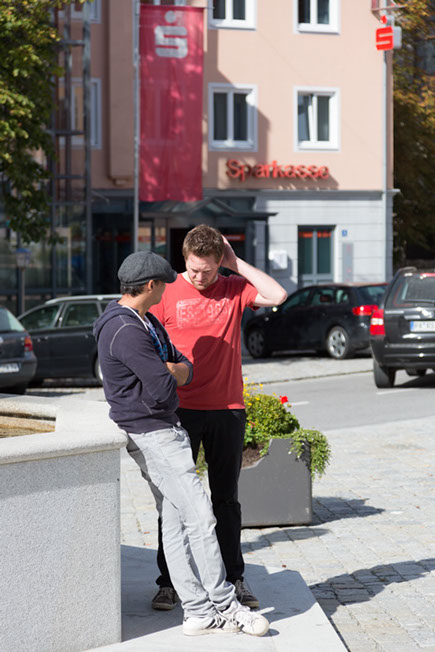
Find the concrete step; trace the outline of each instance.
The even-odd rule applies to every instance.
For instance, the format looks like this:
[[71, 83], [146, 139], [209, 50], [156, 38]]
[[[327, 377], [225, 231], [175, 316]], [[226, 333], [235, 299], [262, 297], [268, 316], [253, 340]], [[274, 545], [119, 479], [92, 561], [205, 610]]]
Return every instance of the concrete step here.
[[240, 633], [210, 636], [187, 637], [182, 634], [182, 612], [179, 604], [174, 610], [167, 612], [153, 611], [150, 606], [152, 598], [156, 591], [156, 585], [149, 578], [154, 578], [156, 569], [155, 562], [156, 550], [122, 545], [122, 610], [123, 642], [98, 648], [99, 652], [142, 652], [148, 650], [155, 652], [169, 652], [173, 650], [180, 652], [204, 651], [213, 652], [252, 652], [256, 650], [264, 652], [344, 652], [346, 648], [298, 572], [280, 568], [268, 568], [259, 565], [247, 564], [245, 578], [252, 591], [261, 598], [261, 613], [267, 617], [271, 625], [269, 632], [265, 637], [257, 638]]

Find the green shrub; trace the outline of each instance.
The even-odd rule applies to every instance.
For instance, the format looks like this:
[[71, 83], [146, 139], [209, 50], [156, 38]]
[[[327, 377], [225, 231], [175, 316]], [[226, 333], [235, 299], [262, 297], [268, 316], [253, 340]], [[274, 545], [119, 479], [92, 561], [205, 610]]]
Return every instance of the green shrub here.
[[298, 420], [289, 410], [290, 405], [286, 396], [280, 396], [264, 394], [257, 391], [258, 385], [244, 383], [244, 397], [246, 409], [246, 424], [244, 446], [259, 450], [261, 456], [267, 454], [270, 438], [287, 438], [291, 439], [290, 447], [296, 454], [299, 459], [302, 455], [308, 446], [310, 453], [310, 469], [312, 477], [321, 476], [329, 463], [331, 451], [327, 438], [317, 430], [301, 428]]

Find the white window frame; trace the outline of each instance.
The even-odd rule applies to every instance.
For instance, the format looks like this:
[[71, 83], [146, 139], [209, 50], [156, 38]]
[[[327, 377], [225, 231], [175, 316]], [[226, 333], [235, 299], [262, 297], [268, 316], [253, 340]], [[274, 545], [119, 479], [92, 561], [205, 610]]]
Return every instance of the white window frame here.
[[[102, 149], [102, 111], [101, 88], [101, 78], [91, 78], [91, 96], [90, 101], [91, 111], [91, 135], [91, 149]], [[76, 77], [71, 78], [71, 122], [72, 130], [75, 130], [75, 114], [74, 87], [78, 87], [82, 86], [83, 82], [82, 78]], [[81, 135], [75, 135], [71, 137], [71, 144], [73, 148], [83, 147], [85, 138]], [[64, 147], [65, 137], [60, 137], [60, 145]], [[64, 78], [59, 80], [60, 84], [64, 85]]]
[[299, 23], [299, 0], [293, 0], [294, 14], [294, 33], [329, 33], [336, 34], [340, 33], [340, 0], [329, 0], [330, 6], [330, 24], [318, 24], [314, 19], [317, 14], [317, 4], [318, 0], [309, 0], [310, 4], [310, 11], [311, 19], [310, 23]]
[[245, 20], [235, 19], [232, 18], [233, 12], [233, 0], [225, 0], [225, 19], [215, 19], [213, 16], [213, 2], [210, 0], [210, 6], [208, 9], [208, 22], [209, 28], [214, 29], [226, 28], [229, 29], [247, 29], [254, 30], [256, 29], [257, 15], [257, 0], [245, 0], [246, 4], [246, 16]]
[[[90, 3], [90, 23], [101, 23], [101, 0], [94, 0]], [[77, 10], [74, 3], [71, 8], [71, 20], [83, 20], [83, 9]], [[62, 20], [66, 14], [63, 10], [59, 12], [59, 16]]]
[[[258, 105], [257, 96], [257, 85], [247, 84], [210, 83], [208, 87], [208, 105], [209, 127], [209, 151], [229, 150], [250, 151], [257, 152], [257, 109]], [[247, 125], [248, 139], [245, 141], [237, 141], [232, 137], [234, 125], [232, 95], [240, 91], [246, 91], [247, 99]], [[215, 140], [213, 136], [214, 126], [214, 92], [227, 92], [227, 107], [229, 138], [224, 141]]]
[[[326, 150], [338, 151], [340, 147], [340, 92], [338, 88], [324, 87], [295, 87], [294, 92], [294, 151], [300, 151], [315, 150], [322, 151]], [[310, 94], [317, 96], [326, 96], [330, 97], [329, 110], [329, 116], [330, 122], [329, 127], [330, 133], [330, 137], [329, 141], [318, 141], [317, 137], [308, 141], [299, 141], [298, 108], [298, 100], [299, 94], [305, 95]], [[309, 114], [310, 128], [310, 133], [317, 135], [317, 115], [316, 110], [318, 106], [314, 103]]]

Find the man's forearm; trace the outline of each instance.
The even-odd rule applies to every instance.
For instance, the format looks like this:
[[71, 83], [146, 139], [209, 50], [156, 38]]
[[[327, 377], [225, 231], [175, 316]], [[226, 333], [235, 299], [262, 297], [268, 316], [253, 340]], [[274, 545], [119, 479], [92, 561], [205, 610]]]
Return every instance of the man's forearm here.
[[280, 305], [287, 297], [287, 293], [283, 287], [274, 279], [263, 271], [258, 269], [239, 258], [236, 258], [233, 270], [242, 276], [252, 284], [257, 289], [259, 296], [255, 303], [260, 306], [269, 306]]

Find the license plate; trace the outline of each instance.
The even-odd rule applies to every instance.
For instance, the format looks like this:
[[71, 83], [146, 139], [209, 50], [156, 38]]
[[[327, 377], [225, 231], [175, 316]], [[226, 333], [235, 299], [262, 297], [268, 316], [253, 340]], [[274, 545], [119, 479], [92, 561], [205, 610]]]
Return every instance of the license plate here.
[[11, 373], [18, 372], [20, 368], [18, 363], [10, 363], [8, 364], [0, 364], [0, 373]]
[[410, 330], [413, 332], [435, 332], [435, 321], [411, 321], [410, 324]]

